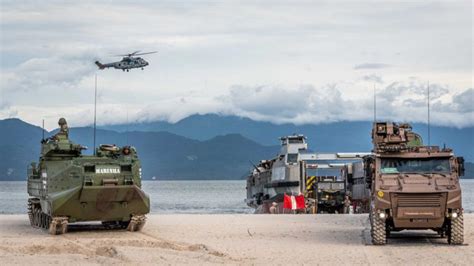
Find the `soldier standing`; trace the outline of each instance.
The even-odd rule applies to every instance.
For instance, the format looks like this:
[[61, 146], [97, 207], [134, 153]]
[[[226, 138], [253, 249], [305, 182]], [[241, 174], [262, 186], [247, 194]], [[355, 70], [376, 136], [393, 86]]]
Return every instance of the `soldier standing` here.
[[349, 213], [349, 209], [351, 205], [351, 203], [350, 199], [348, 195], [345, 195], [345, 198], [343, 204], [344, 202], [344, 214], [348, 214]]
[[58, 122], [59, 128], [60, 130], [58, 134], [62, 134], [63, 135], [67, 138], [68, 138], [68, 127], [67, 122], [65, 118], [60, 118]]
[[60, 118], [58, 122], [59, 128], [59, 132], [58, 132], [53, 136], [48, 138], [44, 141], [41, 143], [44, 143], [50, 141], [58, 141], [66, 139], [67, 141], [68, 137], [68, 131], [69, 133], [67, 122], [65, 118]]
[[270, 213], [273, 214], [277, 214], [277, 208], [278, 204], [275, 202], [273, 202], [271, 207], [269, 209]]

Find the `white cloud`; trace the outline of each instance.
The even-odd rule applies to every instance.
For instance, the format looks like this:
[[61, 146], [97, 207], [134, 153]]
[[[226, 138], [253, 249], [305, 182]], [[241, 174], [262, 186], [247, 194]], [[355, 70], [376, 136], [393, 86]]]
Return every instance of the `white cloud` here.
[[[225, 98], [233, 110], [234, 114], [246, 116], [258, 120], [270, 121], [278, 123], [294, 123], [299, 124], [324, 123], [338, 121], [365, 121], [373, 119], [373, 94], [364, 92], [367, 83], [354, 81], [350, 89], [359, 91], [365, 97], [357, 98], [345, 97], [343, 92], [349, 88], [335, 84], [319, 87], [315, 87], [310, 85], [284, 89], [280, 87], [264, 86], [235, 86], [230, 89], [229, 97]], [[416, 79], [411, 78], [406, 81], [394, 82], [377, 89], [376, 98], [378, 119], [386, 119], [394, 121], [426, 122], [427, 112], [427, 83]], [[474, 111], [472, 105], [473, 89], [467, 89], [460, 93], [455, 93], [447, 87], [436, 84], [430, 84], [431, 121], [433, 124], [459, 127], [474, 126]]]
[[474, 114], [474, 88], [470, 88], [460, 93], [458, 93], [452, 96], [452, 101], [445, 103], [439, 101], [434, 104], [433, 108], [440, 111], [445, 112], [449, 112], [455, 114], [464, 114], [466, 113], [471, 115], [471, 120], [473, 119], [472, 115]]
[[368, 75], [364, 75], [362, 78], [362, 80], [370, 82], [374, 82], [379, 84], [383, 84], [383, 80], [381, 76], [374, 74], [370, 74]]
[[63, 56], [63, 57], [32, 58], [21, 64], [12, 71], [7, 71], [3, 86], [5, 87], [6, 93], [21, 90], [19, 91], [42, 93], [50, 92], [53, 87], [58, 87], [64, 90], [75, 88], [78, 83], [85, 77], [89, 76], [95, 72], [95, 67], [89, 62], [83, 58]]
[[[304, 85], [291, 87], [268, 85], [234, 85], [223, 91], [222, 95], [203, 97], [197, 92], [190, 92], [189, 95], [156, 100], [149, 104], [125, 104], [109, 102], [100, 97], [97, 110], [99, 125], [118, 124], [128, 121], [133, 122], [168, 121], [176, 122], [192, 114], [216, 113], [246, 117], [256, 120], [278, 123], [312, 124], [342, 121], [365, 121], [373, 119], [373, 91], [367, 92], [366, 87], [371, 84], [361, 79], [352, 82], [334, 83], [319, 87], [312, 85]], [[378, 119], [413, 122], [426, 122], [427, 112], [427, 83], [414, 78], [410, 78], [404, 81], [393, 82], [377, 87], [377, 113]], [[448, 87], [437, 84], [430, 84], [431, 120], [432, 124], [459, 127], [474, 126], [474, 110], [472, 106], [474, 90], [470, 88], [458, 92]], [[17, 116], [38, 125], [42, 119], [46, 119], [47, 129], [55, 128], [57, 118], [63, 116], [76, 126], [90, 125], [93, 120], [93, 103], [65, 105], [53, 108], [46, 106], [18, 106], [14, 108], [7, 106], [0, 112], [4, 117]], [[348, 89], [357, 92], [362, 97], [348, 97]]]
[[390, 65], [382, 63], [364, 63], [362, 64], [356, 65], [355, 64], [354, 69], [358, 70], [361, 69], [381, 69], [390, 67]]
[[[391, 1], [382, 3], [371, 1], [352, 3], [344, 1], [286, 2], [259, 3], [235, 1], [224, 2], [86, 1], [66, 2], [56, 1], [2, 1], [0, 34], [1, 70], [0, 118], [15, 116], [37, 124], [45, 117], [68, 116], [78, 124], [88, 124], [90, 120], [94, 72], [99, 74], [99, 100], [101, 123], [113, 123], [124, 121], [128, 109], [131, 119], [147, 121], [158, 119], [175, 121], [194, 113], [220, 112], [276, 122], [314, 123], [331, 121], [371, 119], [372, 89], [376, 85], [380, 100], [380, 114], [392, 119], [423, 120], [424, 87], [428, 80], [432, 83], [433, 118], [440, 124], [460, 126], [473, 125], [467, 88], [472, 88], [472, 2], [421, 2]], [[105, 62], [120, 59], [109, 55], [126, 53], [135, 50], [158, 50], [159, 53], [145, 57], [151, 63], [145, 70], [126, 73], [114, 70], [98, 71], [93, 63], [97, 58]]]

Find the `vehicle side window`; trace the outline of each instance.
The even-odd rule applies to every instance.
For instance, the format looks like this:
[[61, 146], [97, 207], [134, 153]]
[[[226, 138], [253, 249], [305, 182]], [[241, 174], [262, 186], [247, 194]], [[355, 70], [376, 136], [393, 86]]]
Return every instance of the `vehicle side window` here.
[[287, 157], [287, 163], [297, 163], [298, 155], [299, 154], [288, 154]]

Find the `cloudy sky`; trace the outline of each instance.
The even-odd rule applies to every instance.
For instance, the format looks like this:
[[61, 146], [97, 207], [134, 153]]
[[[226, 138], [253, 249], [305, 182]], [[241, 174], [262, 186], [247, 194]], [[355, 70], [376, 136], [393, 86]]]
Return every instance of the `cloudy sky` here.
[[[165, 120], [173, 122], [195, 113], [212, 113], [229, 114], [278, 123], [291, 122], [298, 124], [351, 120], [364, 121], [373, 119], [373, 88], [377, 91], [378, 118], [418, 122], [426, 121], [426, 91], [430, 83], [432, 114], [432, 124], [461, 127], [474, 126], [473, 53], [473, 1], [367, 1], [363, 2], [347, 1], [237, 1], [102, 1], [1, 1], [1, 70], [0, 119], [16, 117], [37, 125], [45, 118], [48, 129], [56, 127], [57, 118], [64, 115], [72, 126], [89, 125], [93, 120], [94, 75], [98, 74], [98, 124], [112, 124], [127, 121], [146, 121]], [[121, 59], [111, 55], [127, 53], [135, 50], [159, 52], [145, 57], [151, 64], [144, 70], [133, 70], [129, 73], [111, 69], [99, 71], [93, 61], [109, 62]]]

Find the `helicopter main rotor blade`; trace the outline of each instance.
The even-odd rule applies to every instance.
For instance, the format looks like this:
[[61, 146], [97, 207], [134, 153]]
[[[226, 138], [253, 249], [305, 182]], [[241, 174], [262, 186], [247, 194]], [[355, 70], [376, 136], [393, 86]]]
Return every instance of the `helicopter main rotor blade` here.
[[129, 57], [135, 55], [140, 52], [140, 50], [136, 50], [138, 51], [135, 51], [129, 54], [115, 55], [118, 56], [128, 56]]
[[143, 55], [156, 53], [159, 51], [154, 51], [152, 52], [139, 53], [133, 55]]

